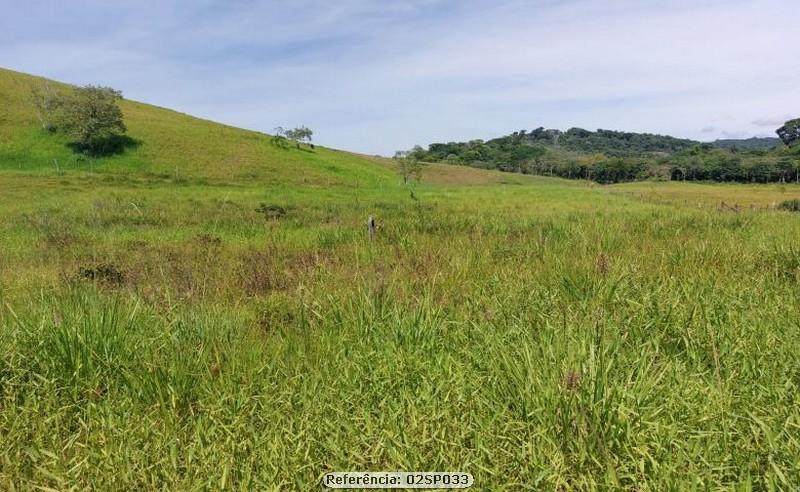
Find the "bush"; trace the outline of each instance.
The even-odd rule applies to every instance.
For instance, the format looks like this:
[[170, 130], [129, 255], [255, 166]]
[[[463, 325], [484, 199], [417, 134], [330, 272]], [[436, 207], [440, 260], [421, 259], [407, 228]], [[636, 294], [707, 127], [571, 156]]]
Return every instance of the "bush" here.
[[792, 199], [781, 202], [778, 206], [778, 209], [787, 211], [796, 212], [800, 212], [800, 199]]
[[255, 209], [256, 212], [263, 214], [266, 219], [278, 219], [285, 216], [287, 213], [287, 208], [277, 205], [272, 205], [261, 203], [258, 208]]

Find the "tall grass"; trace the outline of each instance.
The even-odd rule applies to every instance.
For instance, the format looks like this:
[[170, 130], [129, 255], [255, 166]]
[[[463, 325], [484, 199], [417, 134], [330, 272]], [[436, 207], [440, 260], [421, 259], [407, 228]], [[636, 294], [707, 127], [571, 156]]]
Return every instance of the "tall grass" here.
[[[598, 190], [553, 183], [533, 186], [456, 189], [420, 188], [417, 203], [399, 192], [364, 192], [357, 204], [340, 195], [269, 192], [270, 200], [292, 212], [271, 220], [255, 212], [265, 193], [249, 188], [151, 189], [146, 196], [124, 184], [90, 192], [55, 190], [60, 209], [5, 202], [2, 274], [0, 321], [0, 481], [5, 489], [221, 489], [309, 490], [326, 471], [350, 469], [464, 470], [474, 474], [479, 490], [646, 490], [721, 489], [790, 490], [800, 482], [797, 389], [800, 341], [794, 242], [800, 223], [785, 214], [734, 214], [642, 204]], [[81, 275], [81, 268], [114, 265], [121, 281]], [[382, 209], [376, 241], [367, 241], [363, 217]], [[54, 234], [54, 224], [71, 231], [72, 241], [39, 241]]]
[[[0, 70], [6, 112], [0, 129], [0, 490], [314, 490], [322, 473], [335, 470], [463, 470], [476, 476], [476, 490], [794, 490], [800, 486], [800, 414], [796, 394], [800, 383], [799, 216], [774, 210], [774, 204], [800, 196], [799, 187], [650, 183], [608, 187], [432, 165], [412, 194], [383, 160], [317, 148], [315, 152], [273, 149], [267, 137], [128, 101], [123, 108], [131, 135], [142, 144], [119, 155], [86, 163], [56, 138], [37, 131], [24, 95], [29, 77]], [[370, 214], [379, 219], [375, 241], [368, 241], [365, 223]]]

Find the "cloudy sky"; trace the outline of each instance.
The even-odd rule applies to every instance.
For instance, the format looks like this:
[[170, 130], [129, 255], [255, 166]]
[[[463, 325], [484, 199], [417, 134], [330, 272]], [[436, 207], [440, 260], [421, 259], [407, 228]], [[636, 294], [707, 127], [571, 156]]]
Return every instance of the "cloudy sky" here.
[[583, 127], [655, 132], [700, 139], [773, 135], [774, 129], [791, 116], [800, 116], [800, 10], [796, 0], [147, 0], [125, 1], [91, 0], [0, 0], [0, 66], [78, 84], [102, 84], [121, 89], [126, 97], [242, 127], [265, 131], [304, 124], [314, 129], [318, 143], [349, 150], [383, 154], [431, 142], [495, 137], [518, 129]]

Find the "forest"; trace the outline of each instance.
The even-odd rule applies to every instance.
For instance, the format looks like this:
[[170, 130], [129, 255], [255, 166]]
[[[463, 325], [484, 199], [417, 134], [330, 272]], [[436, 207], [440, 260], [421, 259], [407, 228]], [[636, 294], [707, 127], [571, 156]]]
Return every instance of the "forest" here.
[[576, 128], [563, 131], [541, 127], [531, 131], [521, 130], [506, 136], [486, 141], [476, 139], [466, 142], [432, 143], [427, 149], [417, 146], [409, 153], [416, 159], [427, 162], [441, 162], [511, 172], [591, 180], [601, 183], [613, 183], [643, 180], [677, 180], [758, 183], [800, 181], [800, 146], [794, 145], [798, 139], [792, 130], [797, 120], [792, 120], [776, 131], [782, 138], [760, 138], [741, 140], [725, 140], [709, 143], [660, 135], [603, 130], [592, 131]]

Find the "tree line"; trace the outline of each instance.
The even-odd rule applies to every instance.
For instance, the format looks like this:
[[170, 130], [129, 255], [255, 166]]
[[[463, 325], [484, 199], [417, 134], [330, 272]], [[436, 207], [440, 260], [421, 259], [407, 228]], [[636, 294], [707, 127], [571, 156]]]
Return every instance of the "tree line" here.
[[800, 182], [800, 118], [788, 122], [776, 131], [783, 145], [770, 150], [734, 147], [722, 148], [715, 145], [667, 136], [600, 130], [593, 132], [576, 128], [565, 131], [539, 128], [530, 132], [523, 130], [490, 141], [476, 140], [466, 142], [432, 143], [427, 149], [417, 146], [406, 154], [420, 161], [449, 163], [510, 172], [555, 176], [573, 179], [585, 179], [606, 183], [651, 179], [670, 180], [706, 180], [728, 182]]

